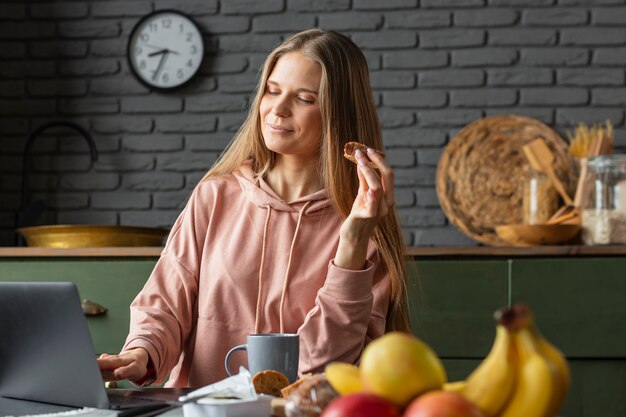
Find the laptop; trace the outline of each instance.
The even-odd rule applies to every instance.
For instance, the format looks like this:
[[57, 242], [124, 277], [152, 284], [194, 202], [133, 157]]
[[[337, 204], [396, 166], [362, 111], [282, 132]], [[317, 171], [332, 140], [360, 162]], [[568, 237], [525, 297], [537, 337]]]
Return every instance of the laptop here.
[[108, 409], [123, 409], [175, 402], [177, 398], [189, 390], [155, 389], [122, 389], [106, 390], [96, 359], [96, 355], [75, 284], [68, 282], [0, 282], [0, 396], [69, 406]]

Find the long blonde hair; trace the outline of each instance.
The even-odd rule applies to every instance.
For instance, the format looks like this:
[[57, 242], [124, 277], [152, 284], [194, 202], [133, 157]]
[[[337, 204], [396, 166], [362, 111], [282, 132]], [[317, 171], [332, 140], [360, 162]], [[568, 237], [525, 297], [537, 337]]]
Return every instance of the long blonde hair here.
[[[273, 167], [276, 155], [265, 146], [261, 130], [260, 103], [265, 91], [267, 80], [279, 58], [283, 55], [292, 52], [300, 52], [320, 65], [322, 72], [319, 95], [322, 126], [322, 134], [319, 167], [322, 183], [328, 191], [333, 206], [344, 219], [349, 214], [358, 191], [358, 178], [355, 165], [347, 162], [343, 157], [344, 144], [353, 139], [376, 149], [383, 149], [381, 130], [371, 92], [367, 62], [362, 52], [348, 37], [336, 32], [311, 29], [291, 36], [270, 53], [265, 62], [252, 104], [246, 119], [228, 147], [202, 180], [235, 172], [245, 160], [253, 159], [255, 172], [262, 175]], [[379, 222], [373, 237], [391, 279], [391, 301], [387, 317], [387, 330], [409, 331], [406, 291], [406, 266], [403, 254], [404, 244], [397, 212], [393, 209]]]

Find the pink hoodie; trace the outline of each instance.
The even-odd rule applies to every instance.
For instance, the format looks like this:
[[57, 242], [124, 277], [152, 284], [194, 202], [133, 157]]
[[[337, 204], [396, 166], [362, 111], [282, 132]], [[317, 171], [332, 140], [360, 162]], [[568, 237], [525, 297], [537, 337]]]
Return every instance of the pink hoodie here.
[[[167, 387], [200, 387], [225, 378], [224, 358], [229, 348], [246, 342], [246, 335], [256, 333], [300, 333], [300, 373], [321, 371], [330, 361], [357, 362], [365, 344], [384, 333], [386, 315], [390, 299], [390, 283], [385, 268], [381, 265], [374, 243], [369, 243], [367, 268], [358, 272], [335, 267], [332, 261], [338, 245], [339, 229], [343, 219], [333, 210], [326, 189], [286, 204], [262, 179], [255, 179], [250, 164], [246, 163], [235, 174], [207, 180], [196, 187], [186, 207], [174, 224], [162, 254], [146, 284], [131, 305], [131, 325], [125, 348], [144, 347], [148, 352], [156, 371], [156, 383], [162, 383], [171, 372]], [[235, 354], [231, 361], [231, 370], [245, 364], [245, 354]]]

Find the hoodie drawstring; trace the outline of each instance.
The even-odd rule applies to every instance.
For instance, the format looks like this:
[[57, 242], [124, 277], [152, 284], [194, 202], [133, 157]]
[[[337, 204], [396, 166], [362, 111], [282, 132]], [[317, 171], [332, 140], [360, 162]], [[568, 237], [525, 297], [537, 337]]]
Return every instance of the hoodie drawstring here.
[[[289, 253], [288, 261], [284, 277], [279, 308], [279, 325], [280, 333], [284, 333], [283, 315], [284, 305], [286, 297], [286, 290], [288, 285], [290, 268], [294, 249], [302, 218], [305, 211], [311, 201], [307, 201], [303, 206], [299, 213], [297, 222], [292, 241]], [[264, 227], [262, 243], [262, 251], [259, 272], [259, 276], [257, 300], [255, 326], [255, 333], [259, 335], [260, 329], [261, 304], [263, 283], [262, 276], [265, 258], [265, 252], [267, 232], [271, 211], [271, 205], [266, 205], [268, 211]]]
[[279, 311], [279, 325], [280, 333], [284, 333], [283, 316], [283, 310], [288, 283], [290, 267], [292, 259], [293, 252], [296, 240], [300, 226], [301, 220], [305, 211], [307, 207], [311, 202], [310, 200], [304, 204], [299, 214], [298, 219], [295, 230], [290, 249], [285, 275], [283, 282], [283, 286], [281, 296]]
[[258, 284], [257, 303], [256, 307], [255, 330], [255, 334], [259, 334], [260, 318], [260, 310], [262, 295], [262, 274], [264, 265], [265, 255], [265, 248], [267, 232], [271, 211], [271, 207], [269, 204], [266, 206], [268, 210], [264, 227], [262, 243], [262, 251], [259, 271]]

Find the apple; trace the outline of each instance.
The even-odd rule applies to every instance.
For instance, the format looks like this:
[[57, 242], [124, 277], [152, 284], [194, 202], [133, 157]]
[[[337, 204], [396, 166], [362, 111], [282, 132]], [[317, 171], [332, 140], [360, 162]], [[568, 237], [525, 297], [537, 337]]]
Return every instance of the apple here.
[[403, 417], [483, 417], [483, 415], [477, 407], [458, 393], [438, 390], [436, 391], [431, 391], [420, 396], [411, 402], [404, 412]]
[[401, 417], [398, 409], [389, 401], [377, 395], [368, 393], [355, 393], [340, 397], [332, 401], [324, 410], [321, 417]]

